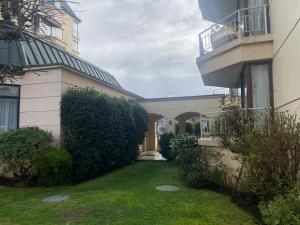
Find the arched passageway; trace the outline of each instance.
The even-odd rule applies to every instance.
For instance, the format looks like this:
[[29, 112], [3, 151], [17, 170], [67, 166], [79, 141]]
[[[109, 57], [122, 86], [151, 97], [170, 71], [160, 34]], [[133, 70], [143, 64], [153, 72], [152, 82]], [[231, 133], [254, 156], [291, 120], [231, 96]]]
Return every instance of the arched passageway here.
[[157, 134], [157, 121], [158, 121], [163, 118], [163, 116], [158, 114], [157, 114], [152, 113], [148, 114], [148, 130], [145, 135], [145, 139], [144, 143], [142, 147], [142, 151], [156, 151], [158, 148], [158, 138], [159, 138]]
[[223, 95], [208, 95], [206, 96], [194, 96], [180, 97], [168, 98], [146, 99], [139, 100], [139, 102], [144, 108], [148, 113], [149, 117], [148, 122], [148, 130], [145, 135], [145, 141], [142, 147], [142, 151], [155, 151], [159, 150], [158, 141], [159, 143], [159, 129], [157, 129], [161, 124], [159, 121], [163, 119], [162, 123], [166, 126], [164, 132], [175, 133], [176, 129], [176, 120], [179, 127], [180, 133], [184, 134], [186, 121], [192, 118], [200, 118], [200, 113], [204, 113], [218, 111], [222, 103], [225, 96]]
[[176, 133], [180, 134], [184, 134], [187, 133], [187, 121], [193, 118], [195, 118], [195, 122], [196, 121], [198, 120], [196, 118], [200, 119], [200, 113], [198, 112], [188, 112], [181, 114], [176, 117], [175, 119], [177, 123], [178, 124], [176, 124], [178, 128]]

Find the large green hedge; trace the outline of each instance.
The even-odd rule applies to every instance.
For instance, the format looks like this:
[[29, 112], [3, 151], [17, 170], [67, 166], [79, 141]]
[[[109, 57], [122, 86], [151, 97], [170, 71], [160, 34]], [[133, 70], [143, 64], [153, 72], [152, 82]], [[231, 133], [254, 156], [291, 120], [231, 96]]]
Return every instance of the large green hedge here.
[[69, 90], [63, 97], [61, 104], [61, 117], [63, 129], [63, 145], [72, 154], [74, 165], [73, 163], [74, 180], [80, 181], [95, 177], [111, 170], [128, 164], [136, 160], [138, 155], [138, 146], [143, 143], [144, 135], [147, 129], [147, 114], [143, 108], [134, 101], [128, 101], [122, 98], [113, 98], [89, 88], [82, 89], [77, 88]]

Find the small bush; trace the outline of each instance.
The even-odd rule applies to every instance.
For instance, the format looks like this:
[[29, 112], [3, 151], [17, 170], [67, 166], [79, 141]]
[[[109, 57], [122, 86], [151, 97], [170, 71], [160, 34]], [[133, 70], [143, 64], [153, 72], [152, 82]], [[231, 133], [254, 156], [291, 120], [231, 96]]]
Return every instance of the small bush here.
[[15, 130], [0, 134], [0, 159], [7, 168], [7, 170], [13, 172], [16, 178], [21, 181], [26, 181], [31, 178], [35, 175], [34, 161], [38, 157], [45, 152], [47, 147], [51, 141], [53, 136], [49, 133], [38, 128], [33, 127], [31, 128], [23, 128]]
[[261, 200], [267, 201], [274, 198], [277, 195], [286, 193], [297, 180], [300, 167], [300, 128], [296, 116], [283, 112], [273, 111], [269, 111], [257, 127], [250, 132], [237, 142], [240, 146], [241, 151], [243, 154], [244, 168], [244, 172], [242, 177], [241, 190], [246, 192], [255, 193], [259, 198]]
[[194, 147], [188, 147], [182, 148], [178, 151], [177, 160], [183, 168], [184, 172], [184, 180], [190, 185], [197, 188], [203, 188], [207, 186], [207, 180], [208, 164], [204, 153], [201, 149], [201, 148], [193, 146]]
[[183, 149], [189, 148], [193, 148], [198, 146], [198, 140], [196, 136], [188, 134], [183, 134], [185, 135], [178, 135], [174, 137], [176, 138], [171, 139], [170, 144], [170, 145], [172, 149], [172, 153], [174, 160], [178, 155], [180, 150]]
[[300, 198], [299, 200], [300, 185], [298, 184], [293, 190], [286, 195], [285, 196], [281, 195], [276, 196], [273, 200], [268, 203], [264, 203], [260, 204], [260, 208], [262, 217], [263, 220], [266, 225], [299, 225], [300, 223]]
[[37, 172], [37, 177], [39, 185], [50, 186], [60, 185], [69, 183], [72, 179], [72, 159], [70, 155], [66, 150], [53, 147], [50, 147], [45, 150], [47, 151], [42, 154], [36, 159], [34, 164]]
[[176, 136], [172, 133], [165, 133], [160, 136], [159, 144], [160, 146], [160, 152], [165, 159], [169, 160], [169, 161], [173, 159], [172, 154], [172, 150], [170, 146], [170, 140], [174, 138]]
[[224, 190], [227, 186], [228, 171], [225, 166], [221, 163], [214, 167], [210, 167], [208, 163], [208, 157], [205, 151], [201, 147], [197, 147], [193, 146], [195, 147], [183, 148], [178, 151], [177, 160], [183, 168], [184, 172], [184, 180], [190, 185], [196, 188], [204, 188], [217, 189]]
[[218, 136], [222, 137], [222, 144], [226, 147], [232, 147], [231, 144], [241, 138], [251, 130], [251, 126], [253, 123], [255, 116], [253, 112], [249, 111], [241, 112], [238, 107], [233, 107], [228, 111], [224, 112], [218, 116], [215, 122], [215, 128], [218, 133], [219, 131]]

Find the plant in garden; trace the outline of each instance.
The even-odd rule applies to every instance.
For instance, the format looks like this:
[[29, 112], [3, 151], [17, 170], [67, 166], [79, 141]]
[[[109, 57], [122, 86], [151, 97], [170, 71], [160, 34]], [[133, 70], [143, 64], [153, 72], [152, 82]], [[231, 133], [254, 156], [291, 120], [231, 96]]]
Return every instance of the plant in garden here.
[[198, 145], [198, 140], [196, 136], [188, 134], [183, 134], [185, 135], [176, 135], [175, 138], [171, 139], [170, 142], [170, 146], [172, 149], [173, 158], [176, 158], [178, 154], [178, 151], [185, 148], [190, 148], [197, 147]]
[[52, 134], [35, 127], [30, 128], [23, 128], [15, 130], [0, 134], [0, 159], [7, 169], [8, 171], [13, 172], [15, 177], [22, 181], [26, 181], [34, 176], [36, 171], [35, 170], [34, 163], [37, 158], [45, 152], [47, 147], [52, 140]]
[[260, 206], [261, 213], [263, 221], [266, 225], [296, 225], [300, 224], [300, 201], [299, 197], [300, 189], [299, 181], [288, 194], [284, 195], [280, 195], [276, 196], [273, 200], [268, 203], [261, 203]]
[[187, 133], [193, 135], [194, 131], [194, 127], [192, 122], [187, 121], [185, 125], [185, 133]]
[[208, 155], [206, 151], [202, 147], [198, 146], [199, 147], [194, 146], [192, 147], [185, 147], [178, 150], [178, 154], [176, 160], [183, 168], [184, 172], [184, 180], [190, 185], [197, 188], [210, 188], [215, 189], [217, 188], [222, 191], [225, 190], [228, 184], [229, 170], [225, 165], [221, 162], [214, 166], [210, 166], [208, 160]]
[[53, 147], [48, 147], [45, 152], [38, 156], [35, 161], [34, 164], [36, 170], [38, 182], [41, 185], [49, 186], [60, 185], [69, 183], [72, 179], [72, 158], [70, 154], [64, 149]]
[[262, 200], [270, 200], [275, 196], [279, 194], [284, 194], [297, 181], [300, 167], [300, 127], [296, 116], [292, 115], [287, 112], [280, 112], [275, 110], [269, 110], [264, 116], [263, 120], [260, 121], [258, 126], [238, 140], [235, 146], [236, 149], [239, 149], [242, 154], [244, 168], [241, 178], [240, 190], [246, 192], [254, 193]]
[[184, 180], [190, 185], [197, 188], [203, 188], [207, 186], [207, 181], [208, 163], [205, 154], [199, 146], [192, 146], [188, 147], [179, 148], [181, 149], [179, 151], [178, 149], [176, 161], [181, 165], [184, 171]]
[[249, 111], [240, 111], [238, 107], [231, 107], [230, 110], [221, 113], [217, 118], [215, 122], [215, 127], [218, 132], [218, 136], [222, 137], [222, 142], [225, 147], [231, 147], [231, 144], [235, 142], [237, 140], [243, 137], [247, 132], [251, 130], [253, 123], [254, 125], [255, 116], [255, 112]]
[[194, 126], [194, 135], [198, 137], [200, 137], [201, 133], [201, 127], [200, 122], [196, 122]]
[[160, 148], [160, 152], [165, 159], [169, 160], [169, 161], [173, 159], [171, 146], [170, 145], [170, 140], [174, 138], [176, 136], [172, 133], [165, 133], [160, 136], [159, 142]]
[[73, 158], [73, 162], [74, 180], [80, 181], [95, 177], [111, 170], [128, 164], [136, 160], [139, 152], [138, 146], [143, 143], [145, 133], [147, 129], [147, 114], [143, 108], [135, 102], [117, 98], [113, 98], [89, 88], [79, 89], [81, 88], [74, 88], [65, 93], [62, 99], [61, 106], [61, 115], [63, 130], [63, 145], [71, 154]]

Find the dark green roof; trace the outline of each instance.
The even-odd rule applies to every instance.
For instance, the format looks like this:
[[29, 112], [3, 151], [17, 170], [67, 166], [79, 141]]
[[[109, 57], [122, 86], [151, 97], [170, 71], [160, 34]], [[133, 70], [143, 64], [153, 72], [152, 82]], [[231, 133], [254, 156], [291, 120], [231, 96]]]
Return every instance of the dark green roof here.
[[121, 89], [120, 85], [117, 81], [110, 73], [105, 71], [94, 65], [68, 52], [34, 36], [29, 34], [20, 40], [0, 40], [0, 65], [11, 65], [29, 68], [36, 67], [46, 66], [61, 65], [78, 72], [80, 74], [105, 83], [113, 87]]

